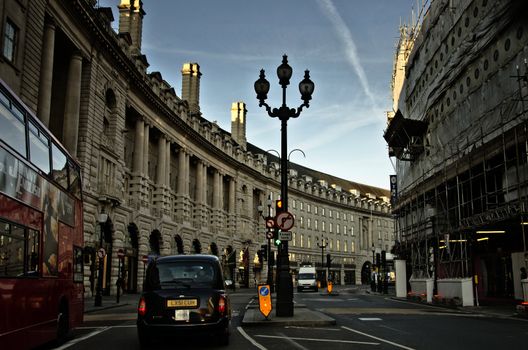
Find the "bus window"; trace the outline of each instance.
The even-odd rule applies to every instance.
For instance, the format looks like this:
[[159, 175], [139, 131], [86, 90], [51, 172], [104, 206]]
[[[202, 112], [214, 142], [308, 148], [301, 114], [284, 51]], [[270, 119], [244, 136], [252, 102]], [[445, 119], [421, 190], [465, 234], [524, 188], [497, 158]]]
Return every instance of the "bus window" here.
[[33, 122], [29, 122], [29, 129], [30, 161], [40, 169], [46, 174], [50, 174], [50, 164], [49, 143], [49, 139]]
[[81, 199], [81, 183], [80, 172], [79, 168], [75, 166], [71, 163], [69, 163], [70, 183], [69, 192], [73, 194], [76, 198]]
[[27, 154], [26, 149], [24, 120], [23, 115], [20, 119], [12, 110], [8, 99], [7, 102], [5, 96], [0, 92], [1, 99], [2, 103], [0, 103], [0, 138], [13, 149], [25, 157]]
[[53, 142], [52, 144], [52, 166], [53, 164], [52, 172], [52, 176], [55, 181], [64, 189], [68, 189], [68, 175], [67, 160], [66, 156], [63, 151], [58, 148]]
[[23, 228], [6, 222], [0, 222], [0, 277], [14, 277], [23, 275], [24, 271], [25, 240]]
[[26, 275], [33, 276], [38, 276], [39, 256], [39, 232], [34, 230], [28, 229], [28, 236], [26, 254], [27, 254], [26, 261]]
[[82, 283], [84, 279], [83, 270], [83, 252], [82, 248], [78, 247], [74, 247], [74, 282]]

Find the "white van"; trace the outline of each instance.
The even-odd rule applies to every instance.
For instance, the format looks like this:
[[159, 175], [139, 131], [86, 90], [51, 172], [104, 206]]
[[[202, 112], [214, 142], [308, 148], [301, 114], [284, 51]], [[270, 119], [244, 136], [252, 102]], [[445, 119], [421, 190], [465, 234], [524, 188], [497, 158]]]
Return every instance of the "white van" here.
[[301, 266], [299, 270], [297, 287], [297, 291], [300, 292], [307, 289], [311, 290], [318, 291], [318, 287], [316, 277], [316, 268], [309, 266]]

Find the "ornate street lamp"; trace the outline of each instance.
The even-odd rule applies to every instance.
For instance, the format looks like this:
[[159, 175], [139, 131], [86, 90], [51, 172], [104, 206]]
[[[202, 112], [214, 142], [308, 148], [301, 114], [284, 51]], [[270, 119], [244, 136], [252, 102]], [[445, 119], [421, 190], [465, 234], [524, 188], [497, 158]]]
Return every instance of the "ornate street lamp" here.
[[[296, 109], [290, 109], [286, 104], [286, 89], [289, 84], [293, 72], [292, 68], [288, 65], [287, 55], [283, 55], [282, 63], [277, 69], [277, 74], [282, 90], [282, 104], [280, 108], [271, 108], [265, 101], [270, 88], [270, 84], [265, 78], [265, 71], [261, 68], [259, 79], [254, 83], [254, 87], [260, 107], [264, 106], [270, 117], [281, 119], [281, 200], [283, 201], [284, 211], [287, 212], [288, 208], [288, 163], [287, 140], [287, 122], [289, 118], [298, 118], [304, 106], [308, 108], [314, 89], [314, 84], [310, 79], [308, 70], [306, 70], [304, 78], [299, 84], [299, 90], [303, 104]], [[279, 258], [280, 264], [278, 268], [276, 316], [280, 317], [289, 317], [293, 316], [293, 284], [289, 269], [288, 241], [282, 241], [279, 251]]]
[[[271, 238], [267, 237], [267, 253], [266, 251], [268, 269], [267, 274], [267, 280], [266, 282], [270, 287], [271, 292], [274, 292], [273, 279], [273, 267], [271, 255], [272, 254], [271, 247]], [[271, 216], [271, 212], [272, 202], [271, 195], [268, 195], [268, 200], [267, 198], [266, 204], [268, 208], [268, 214], [265, 218], [263, 215], [263, 207], [261, 203], [257, 208], [257, 210], [262, 218], [266, 221], [266, 234], [268, 234], [268, 230], [274, 228], [269, 228], [268, 225], [269, 220], [273, 218]]]
[[[324, 266], [324, 251], [325, 249], [328, 245], [328, 239], [324, 237], [321, 238], [321, 243], [317, 242], [317, 246], [321, 249], [321, 262], [322, 276], [321, 287], [326, 287], [326, 282], [327, 278], [325, 278], [326, 272]], [[319, 237], [317, 237], [317, 240], [319, 240]]]

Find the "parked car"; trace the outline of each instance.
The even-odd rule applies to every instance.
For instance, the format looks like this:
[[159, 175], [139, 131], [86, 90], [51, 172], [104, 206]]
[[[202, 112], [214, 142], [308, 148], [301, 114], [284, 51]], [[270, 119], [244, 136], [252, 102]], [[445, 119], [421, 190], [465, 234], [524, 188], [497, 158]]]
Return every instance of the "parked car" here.
[[307, 289], [313, 290], [317, 292], [318, 290], [318, 286], [316, 278], [316, 268], [309, 266], [300, 267], [298, 276], [297, 287], [297, 291], [300, 292]]
[[224, 280], [220, 263], [216, 256], [208, 255], [178, 255], [157, 258], [151, 261], [147, 267], [143, 290], [138, 305], [137, 330], [141, 347], [148, 347], [154, 338], [185, 336], [198, 336], [217, 337], [213, 340], [220, 345], [229, 345], [229, 327], [231, 316], [231, 310], [229, 298], [225, 291], [226, 284]]

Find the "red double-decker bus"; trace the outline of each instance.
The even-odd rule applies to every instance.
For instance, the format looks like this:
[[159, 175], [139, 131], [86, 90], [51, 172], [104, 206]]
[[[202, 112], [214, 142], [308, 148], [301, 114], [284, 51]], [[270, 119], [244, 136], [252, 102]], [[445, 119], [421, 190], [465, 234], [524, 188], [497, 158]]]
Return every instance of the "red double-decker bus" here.
[[0, 348], [5, 349], [28, 349], [52, 340], [64, 338], [70, 329], [83, 321], [83, 230], [80, 167], [46, 128], [0, 79]]

